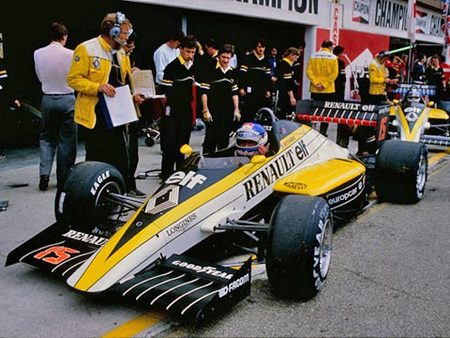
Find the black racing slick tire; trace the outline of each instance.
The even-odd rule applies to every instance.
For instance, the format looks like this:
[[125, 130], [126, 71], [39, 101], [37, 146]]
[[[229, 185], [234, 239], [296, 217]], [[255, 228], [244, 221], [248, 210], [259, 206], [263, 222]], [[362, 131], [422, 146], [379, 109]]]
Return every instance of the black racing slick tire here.
[[423, 196], [427, 179], [428, 163], [428, 152], [425, 144], [396, 140], [390, 140], [383, 142], [377, 154], [375, 169], [375, 176], [374, 185], [378, 200], [381, 202], [385, 201], [387, 202], [403, 204], [410, 204], [417, 203]]
[[81, 162], [72, 167], [69, 172], [63, 189], [57, 193], [55, 201], [55, 215], [58, 222], [73, 226], [94, 226], [100, 224], [105, 220], [109, 218], [111, 214], [118, 214], [120, 208], [117, 204], [111, 203], [108, 199], [109, 193], [123, 194], [125, 191], [125, 183], [119, 171], [114, 167], [106, 163], [93, 161]]
[[332, 248], [333, 228], [332, 216], [328, 205], [324, 198], [294, 195], [290, 195], [282, 198], [273, 212], [270, 222], [268, 236], [268, 244], [266, 262], [266, 269], [271, 290], [274, 295], [281, 298], [306, 301], [315, 296], [323, 287], [328, 274]]

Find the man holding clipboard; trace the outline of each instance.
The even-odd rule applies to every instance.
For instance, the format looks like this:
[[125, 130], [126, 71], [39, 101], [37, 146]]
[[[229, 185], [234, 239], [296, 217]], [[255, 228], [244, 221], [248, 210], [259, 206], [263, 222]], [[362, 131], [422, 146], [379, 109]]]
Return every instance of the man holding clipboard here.
[[127, 185], [127, 192], [132, 189], [130, 185], [131, 177], [130, 169], [128, 124], [137, 120], [135, 105], [141, 105], [145, 98], [138, 93], [132, 93], [130, 89], [130, 75], [131, 71], [129, 64], [123, 62], [117, 57], [117, 53], [126, 43], [132, 32], [132, 25], [122, 12], [107, 14], [101, 22], [101, 36], [85, 41], [76, 47], [70, 69], [67, 77], [68, 83], [77, 93], [74, 118], [76, 123], [80, 125], [85, 141], [86, 155], [86, 161], [98, 161], [108, 163], [116, 167], [122, 174]]

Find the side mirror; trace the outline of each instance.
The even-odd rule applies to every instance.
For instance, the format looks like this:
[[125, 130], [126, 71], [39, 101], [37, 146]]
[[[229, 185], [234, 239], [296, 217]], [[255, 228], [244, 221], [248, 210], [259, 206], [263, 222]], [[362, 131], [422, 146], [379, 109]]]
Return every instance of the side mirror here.
[[258, 164], [263, 163], [266, 159], [267, 158], [263, 155], [256, 155], [251, 158], [251, 163], [255, 165]]
[[393, 102], [396, 106], [397, 105], [399, 104], [399, 100], [398, 99], [394, 99]]
[[427, 104], [428, 107], [434, 107], [435, 103], [434, 101], [429, 101]]
[[187, 144], [184, 144], [180, 149], [181, 154], [185, 155], [185, 156], [189, 157], [192, 153], [193, 152], [192, 147]]

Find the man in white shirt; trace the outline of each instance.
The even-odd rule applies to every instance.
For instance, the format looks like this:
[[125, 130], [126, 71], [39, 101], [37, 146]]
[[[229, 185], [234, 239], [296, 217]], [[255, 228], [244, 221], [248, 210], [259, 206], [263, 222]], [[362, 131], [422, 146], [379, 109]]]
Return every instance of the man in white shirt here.
[[172, 61], [180, 55], [179, 47], [180, 41], [185, 35], [181, 32], [176, 33], [178, 34], [173, 34], [169, 35], [167, 41], [160, 46], [154, 53], [153, 58], [155, 65], [155, 69], [156, 75], [155, 82], [161, 86], [165, 67]]
[[43, 48], [37, 49], [34, 53], [34, 59], [36, 75], [41, 83], [43, 95], [41, 104], [42, 112], [42, 127], [40, 137], [40, 164], [39, 171], [40, 175], [39, 190], [47, 190], [55, 153], [57, 162], [57, 189], [62, 189], [69, 169], [75, 162], [77, 150], [77, 129], [74, 119], [74, 109], [75, 99], [74, 90], [68, 86], [66, 78], [72, 59], [73, 51], [64, 47], [67, 41], [68, 33], [67, 28], [59, 22], [53, 22], [50, 27], [51, 43]]

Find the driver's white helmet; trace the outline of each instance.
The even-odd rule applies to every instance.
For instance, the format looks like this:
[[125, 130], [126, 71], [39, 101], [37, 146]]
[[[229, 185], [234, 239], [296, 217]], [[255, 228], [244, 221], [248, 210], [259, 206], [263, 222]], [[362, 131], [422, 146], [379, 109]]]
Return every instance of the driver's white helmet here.
[[420, 93], [417, 89], [413, 89], [411, 90], [410, 90], [407, 96], [407, 101], [410, 102], [419, 102], [420, 100]]
[[239, 156], [252, 156], [258, 154], [258, 148], [262, 145], [266, 145], [268, 141], [268, 136], [267, 132], [264, 127], [257, 123], [244, 123], [236, 132], [236, 154]]

